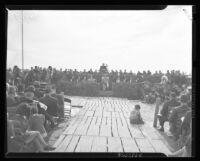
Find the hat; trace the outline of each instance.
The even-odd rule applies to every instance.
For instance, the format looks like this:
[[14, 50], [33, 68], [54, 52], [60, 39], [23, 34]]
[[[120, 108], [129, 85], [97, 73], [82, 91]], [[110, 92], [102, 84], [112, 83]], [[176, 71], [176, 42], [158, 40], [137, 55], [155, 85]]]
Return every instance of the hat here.
[[25, 91], [25, 93], [30, 92], [34, 93], [35, 91], [35, 87], [32, 85], [28, 87]]
[[182, 103], [187, 103], [188, 99], [188, 96], [186, 95], [181, 95], [180, 99]]

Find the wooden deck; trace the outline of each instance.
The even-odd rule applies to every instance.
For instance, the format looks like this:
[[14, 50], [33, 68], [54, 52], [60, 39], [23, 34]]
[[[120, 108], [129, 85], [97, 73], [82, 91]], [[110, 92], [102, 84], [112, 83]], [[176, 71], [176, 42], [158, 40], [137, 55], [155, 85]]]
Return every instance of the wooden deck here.
[[58, 140], [55, 142], [54, 146], [58, 148], [53, 152], [160, 152], [168, 154], [170, 151], [167, 145], [158, 131], [146, 123], [143, 125], [134, 125], [134, 126], [129, 123], [129, 115], [134, 106], [137, 103], [133, 101], [132, 102], [125, 99], [109, 98], [87, 98], [78, 100], [78, 104], [84, 106], [71, 120], [69, 125], [60, 136]]

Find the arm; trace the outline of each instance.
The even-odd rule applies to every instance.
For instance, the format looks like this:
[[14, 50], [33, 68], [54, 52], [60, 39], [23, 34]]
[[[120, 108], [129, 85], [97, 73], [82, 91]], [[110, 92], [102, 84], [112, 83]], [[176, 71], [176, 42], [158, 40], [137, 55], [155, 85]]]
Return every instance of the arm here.
[[14, 128], [14, 133], [17, 135], [24, 135], [24, 134], [20, 128]]

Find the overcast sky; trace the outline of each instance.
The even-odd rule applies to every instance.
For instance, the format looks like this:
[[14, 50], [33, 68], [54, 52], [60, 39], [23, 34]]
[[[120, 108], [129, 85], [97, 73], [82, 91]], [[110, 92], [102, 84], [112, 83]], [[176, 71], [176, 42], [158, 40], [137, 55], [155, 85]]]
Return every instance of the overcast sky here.
[[[52, 66], [58, 68], [68, 68], [80, 70], [98, 69], [102, 63], [107, 63], [109, 69], [119, 70], [119, 69], [136, 72], [139, 70], [152, 70], [150, 71], [160, 70], [166, 72], [167, 69], [172, 70], [180, 70], [187, 73], [191, 73], [192, 49], [192, 22], [187, 15], [191, 15], [192, 6], [170, 6], [164, 10], [156, 11], [125, 11], [121, 10], [115, 11], [80, 11], [76, 10], [72, 11], [24, 11], [24, 67], [29, 68], [32, 66], [38, 66], [45, 67]], [[17, 64], [21, 69], [22, 64], [21, 55], [22, 55], [21, 44], [22, 35], [21, 30], [21, 11], [9, 11], [8, 14], [7, 67], [12, 67]], [[186, 13], [182, 10], [184, 7], [187, 11]]]

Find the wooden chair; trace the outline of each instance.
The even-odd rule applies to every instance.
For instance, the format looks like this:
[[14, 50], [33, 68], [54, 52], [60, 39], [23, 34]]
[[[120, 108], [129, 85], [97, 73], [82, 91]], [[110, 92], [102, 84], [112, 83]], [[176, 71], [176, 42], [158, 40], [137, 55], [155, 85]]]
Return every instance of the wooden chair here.
[[71, 108], [72, 108], [71, 104], [71, 100], [65, 97], [64, 100], [64, 117], [66, 118], [70, 118], [71, 116]]

